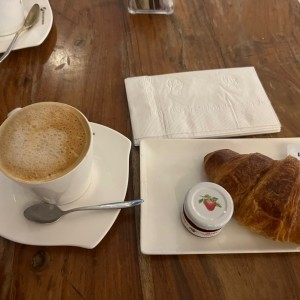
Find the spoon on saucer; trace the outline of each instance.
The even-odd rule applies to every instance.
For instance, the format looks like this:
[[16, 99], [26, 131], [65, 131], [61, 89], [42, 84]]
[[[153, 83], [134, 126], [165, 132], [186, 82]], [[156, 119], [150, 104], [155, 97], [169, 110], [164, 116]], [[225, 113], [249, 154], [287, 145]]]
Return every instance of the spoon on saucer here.
[[24, 215], [28, 220], [33, 221], [39, 223], [51, 223], [56, 221], [60, 219], [64, 215], [72, 212], [90, 210], [116, 209], [127, 208], [134, 206], [139, 205], [145, 201], [141, 199], [136, 200], [119, 202], [108, 203], [96, 205], [81, 207], [63, 211], [57, 205], [42, 202], [42, 203], [35, 204], [29, 207], [24, 211]]
[[4, 53], [0, 58], [0, 63], [8, 56], [12, 49], [15, 43], [19, 36], [23, 31], [27, 30], [37, 23], [37, 22], [39, 18], [40, 7], [38, 4], [34, 4], [30, 10], [26, 18], [22, 27], [18, 30], [10, 44], [7, 49]]

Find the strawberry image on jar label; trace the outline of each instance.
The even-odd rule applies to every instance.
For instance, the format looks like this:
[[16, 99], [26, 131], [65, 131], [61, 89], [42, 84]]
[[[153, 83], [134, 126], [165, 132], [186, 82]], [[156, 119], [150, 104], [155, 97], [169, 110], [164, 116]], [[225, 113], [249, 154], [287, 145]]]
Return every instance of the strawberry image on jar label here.
[[203, 198], [199, 199], [199, 203], [203, 203], [207, 209], [207, 210], [212, 211], [216, 208], [214, 207], [223, 207], [217, 202], [218, 200], [219, 199], [208, 194], [201, 196]]

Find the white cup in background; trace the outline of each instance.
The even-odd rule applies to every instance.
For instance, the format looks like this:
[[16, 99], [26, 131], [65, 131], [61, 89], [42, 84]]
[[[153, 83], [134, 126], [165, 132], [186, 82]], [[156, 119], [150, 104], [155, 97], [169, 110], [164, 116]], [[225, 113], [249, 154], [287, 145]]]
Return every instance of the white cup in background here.
[[25, 19], [23, 7], [22, 2], [22, 0], [0, 0], [0, 36], [4, 36], [9, 35], [15, 33], [21, 28], [23, 24]]
[[7, 177], [14, 182], [31, 191], [35, 194], [43, 201], [59, 205], [69, 203], [79, 198], [88, 188], [91, 180], [91, 176], [93, 157], [93, 134], [90, 124], [84, 115], [77, 109], [69, 105], [56, 102], [39, 102], [13, 111], [0, 127], [0, 171]]

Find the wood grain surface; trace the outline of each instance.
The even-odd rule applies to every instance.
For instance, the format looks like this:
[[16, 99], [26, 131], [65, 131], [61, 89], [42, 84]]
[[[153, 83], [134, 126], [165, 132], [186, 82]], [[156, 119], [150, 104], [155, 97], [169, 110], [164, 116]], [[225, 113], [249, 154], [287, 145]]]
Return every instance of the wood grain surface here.
[[[281, 133], [264, 135], [268, 137], [300, 137], [300, 3], [296, 0], [176, 0], [175, 14], [168, 16], [127, 14], [127, 0], [50, 0], [54, 18], [54, 23], [49, 35], [42, 45], [13, 52], [0, 66], [0, 123], [4, 121], [8, 112], [14, 108], [42, 101], [57, 101], [70, 104], [81, 110], [91, 121], [113, 128], [131, 139], [132, 134], [124, 82], [126, 77], [220, 68], [254, 66], [281, 122], [282, 128]], [[157, 256], [141, 255], [139, 243], [139, 208], [122, 211], [111, 229], [98, 246], [91, 250], [73, 247], [50, 247], [22, 245], [0, 237], [0, 299], [175, 299], [300, 299], [300, 253]], [[139, 198], [139, 149], [133, 146], [130, 159], [130, 176], [126, 200]]]

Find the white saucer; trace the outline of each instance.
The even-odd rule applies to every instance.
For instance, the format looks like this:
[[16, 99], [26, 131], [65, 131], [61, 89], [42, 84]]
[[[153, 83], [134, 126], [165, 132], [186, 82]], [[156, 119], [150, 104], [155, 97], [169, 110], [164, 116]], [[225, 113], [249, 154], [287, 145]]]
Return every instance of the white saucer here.
[[[22, 188], [5, 177], [0, 172], [0, 235], [5, 238], [20, 243], [34, 245], [57, 245], [76, 246], [90, 249], [95, 247], [103, 238], [111, 227], [119, 214], [120, 210], [87, 211], [70, 214], [65, 216], [56, 223], [48, 224], [38, 224], [27, 220], [23, 215], [24, 209], [37, 201], [32, 195], [26, 194]], [[63, 209], [67, 209], [75, 207], [110, 202], [123, 201], [127, 191], [129, 167], [129, 156], [131, 147], [131, 143], [126, 137], [115, 131], [107, 127], [95, 123], [91, 123], [94, 134], [94, 155], [93, 176], [90, 188], [80, 199], [68, 205], [64, 205]]]
[[[52, 26], [53, 20], [53, 14], [48, 0], [27, 0], [23, 2], [25, 17], [33, 4], [38, 3], [41, 9], [38, 23], [31, 29], [22, 33], [14, 45], [13, 50], [31, 47], [40, 45], [44, 41], [48, 35]], [[2, 37], [0, 37], [0, 54], [6, 50], [14, 36], [14, 34]]]

